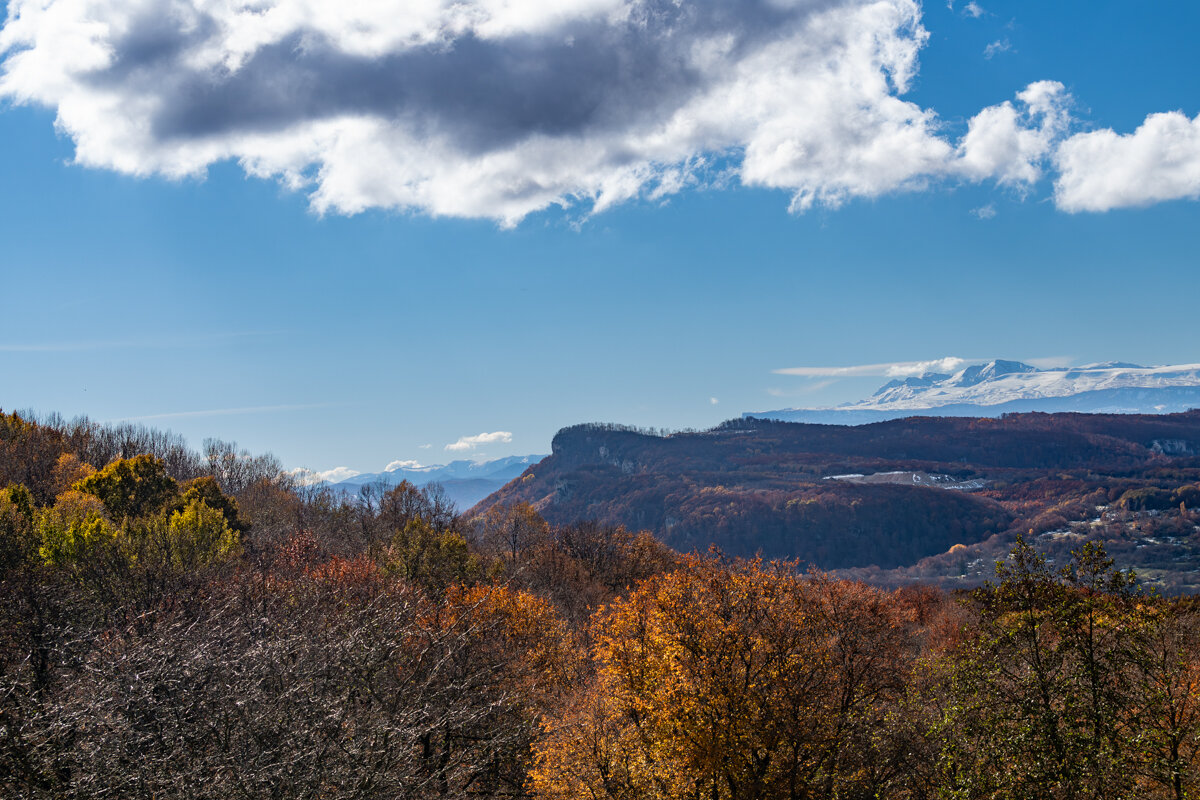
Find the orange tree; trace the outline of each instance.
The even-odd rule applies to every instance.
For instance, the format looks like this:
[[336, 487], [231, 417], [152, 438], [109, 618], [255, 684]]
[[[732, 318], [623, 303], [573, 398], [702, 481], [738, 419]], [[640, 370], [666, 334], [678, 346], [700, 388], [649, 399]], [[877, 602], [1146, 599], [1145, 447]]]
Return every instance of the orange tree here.
[[911, 650], [912, 627], [898, 605], [865, 586], [795, 576], [792, 565], [729, 564], [720, 560], [691, 558], [677, 571], [651, 579], [597, 615], [593, 629], [596, 676], [566, 709], [548, 719], [531, 778], [532, 791], [545, 798], [694, 798], [698, 800], [862, 796], [887, 792], [898, 776], [880, 765], [889, 758], [886, 740], [892, 708], [897, 707]]

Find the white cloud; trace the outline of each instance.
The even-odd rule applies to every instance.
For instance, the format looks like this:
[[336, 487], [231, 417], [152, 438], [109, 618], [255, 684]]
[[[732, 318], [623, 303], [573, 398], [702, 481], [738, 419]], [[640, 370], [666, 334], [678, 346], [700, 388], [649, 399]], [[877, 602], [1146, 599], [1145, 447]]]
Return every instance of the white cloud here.
[[719, 399], [715, 397], [711, 397], [710, 396], [709, 401], [711, 405], [715, 405], [719, 404]]
[[[219, 161], [236, 160], [246, 172], [307, 193], [314, 211], [351, 214], [377, 207], [441, 216], [484, 217], [512, 226], [528, 214], [556, 205], [594, 213], [636, 197], [660, 200], [691, 185], [724, 185], [731, 173], [744, 184], [787, 190], [794, 211], [926, 186], [942, 179], [989, 177], [978, 159], [968, 166], [933, 111], [902, 99], [917, 71], [917, 57], [927, 38], [917, 0], [693, 0], [685, 3], [654, 0], [379, 0], [369, 3], [314, 3], [309, 0], [261, 0], [225, 3], [208, 0], [9, 0], [9, 18], [0, 34], [0, 98], [53, 108], [57, 127], [74, 141], [76, 163], [142, 176], [197, 177]], [[987, 161], [1002, 181], [1024, 169]]]
[[423, 444], [418, 446], [419, 449], [430, 449], [434, 446], [428, 442], [427, 444]]
[[947, 357], [928, 361], [895, 362], [839, 367], [793, 367], [773, 370], [774, 374], [792, 375], [807, 377], [862, 377], [867, 376], [900, 377], [918, 376], [927, 372], [952, 373], [975, 360], [968, 360], [955, 357]]
[[358, 471], [343, 466], [323, 471], [316, 471], [305, 468], [292, 469], [289, 473], [299, 484], [304, 486], [313, 485], [326, 481], [332, 483], [340, 482], [360, 474], [362, 474]]
[[1041, 165], [1050, 155], [1053, 148], [1065, 133], [1069, 122], [1068, 106], [1071, 99], [1061, 82], [1039, 80], [1018, 94], [1016, 104], [1008, 101], [984, 109], [969, 121], [968, 131], [958, 147], [959, 167], [963, 174], [974, 180], [994, 178], [1002, 185], [1020, 188], [1029, 187], [1043, 175]]
[[986, 46], [983, 54], [986, 59], [992, 59], [995, 55], [1012, 51], [1012, 44], [1006, 37], [1005, 39], [993, 41]]
[[384, 469], [385, 472], [392, 472], [401, 469], [409, 470], [422, 468], [422, 466], [417, 460], [394, 460], [387, 465]]
[[973, 18], [979, 18], [987, 13], [978, 3], [972, 0], [963, 9], [964, 14]]
[[988, 205], [973, 209], [970, 213], [981, 220], [989, 220], [995, 218], [997, 214], [994, 204], [986, 204]]
[[837, 383], [837, 379], [833, 378], [824, 380], [811, 382], [803, 386], [797, 388], [785, 389], [775, 387], [766, 389], [767, 394], [774, 397], [785, 397], [809, 395], [817, 393]]
[[457, 452], [472, 450], [481, 445], [496, 443], [509, 443], [513, 440], [511, 432], [503, 431], [486, 432], [471, 436], [460, 437], [456, 442], [445, 445], [445, 450]]
[[1065, 140], [1058, 149], [1055, 160], [1059, 175], [1055, 183], [1055, 199], [1057, 207], [1068, 212], [1107, 211], [1116, 208], [1144, 206], [1168, 200], [1200, 198], [1200, 115], [1190, 120], [1182, 111], [1152, 114], [1131, 134], [1118, 134], [1110, 129], [1077, 134]]

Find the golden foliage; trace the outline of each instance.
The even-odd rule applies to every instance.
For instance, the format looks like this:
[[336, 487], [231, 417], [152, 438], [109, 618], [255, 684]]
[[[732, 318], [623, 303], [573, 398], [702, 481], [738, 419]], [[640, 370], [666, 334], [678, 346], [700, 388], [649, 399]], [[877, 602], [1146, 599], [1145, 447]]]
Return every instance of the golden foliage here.
[[880, 700], [901, 689], [906, 619], [887, 602], [887, 596], [863, 586], [794, 576], [789, 565], [731, 565], [712, 559], [691, 559], [683, 568], [645, 583], [598, 615], [593, 626], [597, 679], [569, 708], [547, 722], [547, 737], [539, 749], [530, 785], [543, 798], [755, 798], [835, 795], [850, 785], [862, 786], [878, 778], [863, 764], [871, 759], [873, 746], [864, 732], [882, 719]]

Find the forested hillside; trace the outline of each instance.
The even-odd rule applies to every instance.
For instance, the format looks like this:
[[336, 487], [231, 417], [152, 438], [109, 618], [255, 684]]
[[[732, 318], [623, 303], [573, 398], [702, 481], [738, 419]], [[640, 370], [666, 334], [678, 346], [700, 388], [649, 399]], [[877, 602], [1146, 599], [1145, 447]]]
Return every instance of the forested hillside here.
[[[275, 459], [211, 441], [197, 454], [169, 433], [0, 414], [0, 796], [18, 798], [540, 798], [762, 800], [839, 797], [932, 800], [1047, 798], [1186, 798], [1200, 791], [1200, 613], [1193, 602], [1147, 594], [1094, 543], [1084, 543], [1057, 566], [1019, 539], [988, 586], [952, 595], [927, 586], [888, 590], [803, 569], [797, 562], [677, 554], [648, 533], [594, 522], [548, 523], [531, 504], [495, 504], [473, 517], [460, 516], [435, 487], [398, 486], [357, 496], [293, 486]], [[1124, 496], [1128, 506], [1160, 506], [1182, 495], [1141, 490]]]
[[[1200, 489], [1200, 411], [1168, 415], [1021, 414], [992, 419], [918, 417], [855, 427], [735, 419], [710, 431], [663, 434], [607, 425], [583, 425], [565, 429], [554, 438], [552, 455], [481, 504], [529, 502], [552, 524], [585, 518], [649, 530], [674, 549], [704, 552], [711, 544], [734, 556], [798, 559], [823, 569], [856, 569], [855, 575], [889, 584], [918, 578], [973, 586], [988, 577], [993, 559], [1011, 547], [1017, 534], [1054, 534], [1044, 544], [1057, 549], [1094, 539], [1119, 552], [1122, 564], [1145, 568], [1167, 588], [1191, 590], [1200, 561], [1195, 495]], [[1136, 500], [1137, 493], [1158, 492], [1154, 509]]]

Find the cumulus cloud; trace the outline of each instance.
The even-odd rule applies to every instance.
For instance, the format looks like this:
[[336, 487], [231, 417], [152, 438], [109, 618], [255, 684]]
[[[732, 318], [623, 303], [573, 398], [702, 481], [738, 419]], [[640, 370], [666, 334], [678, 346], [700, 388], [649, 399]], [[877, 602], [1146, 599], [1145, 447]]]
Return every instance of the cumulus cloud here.
[[952, 373], [973, 361], [955, 357], [947, 357], [939, 359], [924, 361], [897, 362], [839, 367], [792, 367], [773, 370], [774, 374], [790, 375], [808, 377], [862, 377], [869, 376], [892, 377], [905, 377], [918, 376], [929, 372]]
[[461, 437], [455, 442], [445, 445], [445, 450], [456, 452], [472, 450], [481, 445], [496, 443], [509, 443], [513, 440], [511, 432], [503, 431], [486, 432], [475, 435]]
[[[57, 127], [75, 142], [77, 163], [138, 175], [201, 176], [216, 162], [235, 159], [246, 172], [307, 193], [314, 211], [352, 214], [372, 207], [495, 220], [507, 226], [551, 205], [597, 212], [632, 198], [660, 199], [690, 186], [737, 181], [789, 192], [793, 211], [923, 187], [937, 179], [1023, 176], [1028, 165], [966, 158], [932, 111], [902, 98], [917, 71], [919, 52], [927, 38], [916, 0], [385, 0], [367, 3], [315, 3], [310, 0], [9, 0], [9, 17], [0, 35], [0, 97], [55, 109]], [[1028, 147], [1006, 150], [1019, 160], [1029, 157]], [[1021, 119], [980, 121], [1019, 127]]]
[[1190, 119], [1181, 111], [1151, 114], [1133, 133], [1123, 135], [1107, 129], [1077, 134], [1066, 139], [1057, 150], [1055, 161], [1059, 174], [1055, 184], [1055, 202], [1058, 207], [1068, 212], [1107, 211], [1116, 208], [1143, 206], [1167, 200], [1200, 198], [1200, 116]]
[[315, 485], [322, 482], [337, 483], [353, 477], [362, 473], [347, 467], [341, 466], [329, 470], [317, 471], [305, 468], [292, 469], [289, 473], [297, 483], [303, 486]]
[[1019, 188], [1028, 187], [1041, 178], [1043, 163], [1066, 132], [1070, 119], [1068, 110], [1070, 97], [1062, 83], [1054, 81], [1040, 81], [1032, 84], [1018, 94], [1016, 104], [1008, 101], [984, 109], [968, 122], [968, 131], [958, 147], [960, 170], [975, 181], [994, 177], [1000, 184]]
[[983, 16], [987, 13], [978, 3], [972, 0], [963, 9], [964, 14], [973, 18], [979, 18]]

